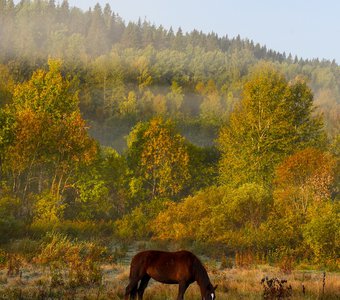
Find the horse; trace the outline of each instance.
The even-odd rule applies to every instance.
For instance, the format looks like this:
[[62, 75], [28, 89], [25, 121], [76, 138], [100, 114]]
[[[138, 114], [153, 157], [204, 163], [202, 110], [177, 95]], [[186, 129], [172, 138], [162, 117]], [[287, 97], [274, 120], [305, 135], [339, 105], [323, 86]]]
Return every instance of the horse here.
[[138, 252], [131, 260], [130, 268], [129, 283], [126, 288], [125, 293], [125, 300], [131, 299], [135, 299], [138, 293], [138, 300], [142, 300], [144, 292], [151, 278], [159, 282], [167, 284], [178, 284], [179, 286], [177, 300], [183, 300], [184, 294], [190, 284], [196, 281], [199, 286], [202, 298], [202, 300], [215, 300], [215, 291], [217, 286], [213, 287], [210, 281], [209, 277], [205, 268], [201, 262], [193, 253], [184, 250], [175, 252], [170, 252], [151, 250]]

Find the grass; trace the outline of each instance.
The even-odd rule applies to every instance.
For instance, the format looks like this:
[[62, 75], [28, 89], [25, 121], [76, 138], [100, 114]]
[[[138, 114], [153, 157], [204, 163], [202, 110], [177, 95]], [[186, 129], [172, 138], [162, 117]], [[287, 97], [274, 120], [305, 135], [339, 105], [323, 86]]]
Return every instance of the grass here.
[[[112, 264], [101, 265], [102, 276], [102, 280], [100, 284], [75, 287], [70, 287], [62, 283], [59, 285], [51, 285], [53, 275], [48, 268], [37, 265], [29, 264], [25, 264], [21, 269], [20, 274], [9, 276], [5, 267], [0, 272], [0, 299], [123, 299], [124, 291], [126, 285], [128, 281], [129, 267], [125, 264]], [[218, 284], [217, 295], [217, 299], [263, 299], [263, 288], [260, 283], [262, 278], [266, 276], [269, 278], [275, 277], [287, 279], [288, 284], [292, 286], [292, 297], [288, 299], [340, 299], [340, 273], [326, 273], [325, 286], [323, 290], [323, 272], [309, 271], [293, 271], [288, 275], [283, 274], [279, 269], [265, 265], [247, 269], [221, 269], [208, 265], [208, 270], [211, 280], [214, 284]], [[151, 281], [145, 293], [145, 300], [158, 300], [175, 299], [177, 294], [177, 285], [166, 285]], [[200, 299], [199, 290], [197, 284], [192, 284], [187, 291], [185, 299], [189, 300]]]
[[[133, 255], [142, 249], [164, 247], [143, 243], [136, 243], [132, 246], [111, 243], [108, 247], [100, 246], [96, 243], [73, 240], [59, 234], [53, 234], [46, 237], [45, 242], [40, 244], [26, 240], [15, 242], [6, 251], [0, 250], [0, 299], [97, 299], [123, 299], [125, 288], [128, 283], [129, 269], [129, 263]], [[200, 255], [206, 266], [212, 283], [219, 285], [216, 294], [218, 299], [276, 299], [272, 290], [267, 291], [264, 295], [264, 285], [260, 283], [263, 278], [271, 279], [275, 278], [287, 280], [286, 287], [291, 286], [289, 290], [290, 297], [285, 299], [335, 299], [340, 299], [340, 273], [308, 270], [296, 270], [279, 266], [275, 267], [264, 264], [255, 266], [248, 264], [235, 264], [239, 267], [232, 268], [233, 263]], [[144, 300], [159, 300], [176, 299], [178, 286], [161, 284], [151, 280], [145, 292]], [[188, 289], [185, 295], [185, 300], [192, 300], [201, 299], [198, 286], [194, 283]]]

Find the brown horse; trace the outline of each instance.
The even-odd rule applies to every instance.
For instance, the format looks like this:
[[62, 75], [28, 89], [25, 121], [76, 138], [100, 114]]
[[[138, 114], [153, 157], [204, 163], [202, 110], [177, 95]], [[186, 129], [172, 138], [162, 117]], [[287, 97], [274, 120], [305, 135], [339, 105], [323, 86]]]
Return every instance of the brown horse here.
[[135, 255], [131, 261], [129, 283], [126, 289], [125, 300], [131, 299], [135, 299], [137, 294], [139, 300], [143, 299], [144, 290], [145, 290], [151, 277], [157, 281], [168, 284], [179, 284], [179, 288], [177, 300], [183, 300], [184, 294], [189, 285], [196, 281], [200, 288], [201, 295], [203, 300], [215, 300], [215, 290], [217, 286], [213, 287], [211, 283], [206, 270], [198, 258], [192, 253], [188, 251], [169, 252], [149, 250], [141, 252]]

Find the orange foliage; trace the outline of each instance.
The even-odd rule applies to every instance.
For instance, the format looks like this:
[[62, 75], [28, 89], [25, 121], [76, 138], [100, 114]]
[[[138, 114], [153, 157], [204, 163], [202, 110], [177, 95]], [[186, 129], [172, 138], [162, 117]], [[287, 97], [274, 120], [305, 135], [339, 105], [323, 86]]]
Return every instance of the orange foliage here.
[[323, 200], [330, 199], [334, 183], [335, 177], [336, 161], [334, 157], [330, 154], [314, 148], [308, 148], [294, 154], [281, 163], [276, 170], [276, 174], [275, 183], [277, 187], [275, 194], [276, 200], [284, 206], [297, 210], [305, 214], [309, 206], [315, 203]]

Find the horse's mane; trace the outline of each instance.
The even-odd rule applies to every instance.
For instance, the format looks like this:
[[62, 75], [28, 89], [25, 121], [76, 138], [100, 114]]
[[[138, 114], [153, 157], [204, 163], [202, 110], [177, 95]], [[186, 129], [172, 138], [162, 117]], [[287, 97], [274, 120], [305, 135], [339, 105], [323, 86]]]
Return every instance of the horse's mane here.
[[195, 256], [194, 263], [193, 262], [194, 271], [197, 283], [202, 287], [206, 288], [210, 283], [211, 285], [210, 280], [207, 272], [201, 261]]

